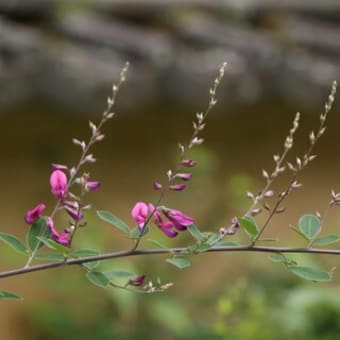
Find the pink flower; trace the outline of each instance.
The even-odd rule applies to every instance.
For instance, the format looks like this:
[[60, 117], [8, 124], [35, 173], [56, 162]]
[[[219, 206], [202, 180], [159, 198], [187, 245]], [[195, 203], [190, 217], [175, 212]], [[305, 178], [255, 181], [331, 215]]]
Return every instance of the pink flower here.
[[144, 284], [146, 277], [146, 275], [139, 275], [134, 278], [129, 280], [129, 285], [135, 286], [139, 287], [137, 286], [142, 286]]
[[194, 167], [196, 165], [196, 161], [188, 159], [185, 159], [181, 161], [181, 164], [185, 167]]
[[186, 187], [186, 185], [184, 184], [172, 184], [174, 185], [170, 185], [169, 188], [170, 190], [177, 191], [183, 191]]
[[181, 180], [188, 181], [192, 178], [192, 174], [190, 173], [178, 173], [174, 176], [177, 178], [180, 178]]
[[153, 184], [153, 188], [156, 190], [161, 190], [162, 189], [162, 185], [158, 182], [154, 182]]
[[186, 228], [194, 223], [194, 219], [190, 217], [181, 212], [181, 211], [173, 209], [163, 208], [162, 212], [163, 212], [166, 217], [171, 221], [176, 229], [182, 231], [182, 230], [186, 230]]
[[100, 182], [94, 181], [88, 181], [88, 179], [85, 183], [85, 190], [90, 191], [95, 191], [99, 189], [101, 185]]
[[69, 231], [65, 230], [64, 232], [60, 233], [55, 229], [53, 220], [49, 217], [47, 220], [47, 225], [51, 233], [52, 238], [58, 243], [64, 246], [69, 246], [70, 244], [71, 233]]
[[175, 225], [170, 221], [161, 221], [163, 222], [156, 223], [161, 230], [162, 230], [165, 235], [171, 238], [173, 238], [177, 236], [178, 234], [178, 232], [174, 230]]
[[76, 221], [79, 221], [83, 219], [84, 217], [84, 216], [78, 207], [77, 209], [71, 207], [67, 205], [64, 205], [64, 207], [66, 211], [69, 215], [71, 217]]
[[68, 182], [66, 174], [62, 171], [60, 170], [57, 170], [53, 171], [50, 177], [50, 179], [51, 191], [53, 195], [61, 199], [65, 198], [67, 194], [67, 188]]
[[148, 206], [146, 203], [142, 202], [137, 202], [131, 211], [131, 214], [133, 218], [137, 223], [140, 232], [142, 232], [145, 225], [145, 223], [147, 219], [149, 211]]
[[178, 234], [174, 229], [175, 226], [174, 225], [171, 221], [163, 221], [162, 217], [159, 211], [155, 208], [153, 204], [149, 203], [149, 209], [150, 211], [153, 215], [155, 217], [154, 222], [164, 233], [167, 236], [171, 238], [173, 238], [177, 236]]
[[41, 217], [42, 213], [46, 207], [45, 204], [41, 203], [31, 210], [29, 210], [27, 211], [24, 219], [27, 224], [29, 224], [29, 225], [34, 223]]

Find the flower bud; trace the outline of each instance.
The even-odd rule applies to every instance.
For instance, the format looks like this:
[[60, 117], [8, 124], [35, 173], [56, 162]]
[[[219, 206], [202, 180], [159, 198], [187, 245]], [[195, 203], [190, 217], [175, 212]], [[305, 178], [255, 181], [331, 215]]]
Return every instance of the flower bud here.
[[175, 185], [170, 185], [169, 188], [170, 190], [177, 191], [183, 191], [186, 187], [186, 185], [184, 184], [173, 184]]

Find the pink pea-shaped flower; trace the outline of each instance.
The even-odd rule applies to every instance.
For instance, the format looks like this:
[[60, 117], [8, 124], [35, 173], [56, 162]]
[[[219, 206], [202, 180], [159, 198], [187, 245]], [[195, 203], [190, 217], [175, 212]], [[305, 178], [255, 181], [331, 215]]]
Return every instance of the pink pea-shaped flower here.
[[34, 223], [41, 217], [42, 213], [46, 207], [45, 204], [41, 203], [39, 204], [31, 210], [29, 210], [27, 211], [24, 219], [27, 224], [29, 224], [29, 225]]
[[143, 202], [137, 202], [131, 211], [131, 214], [133, 218], [136, 222], [140, 231], [143, 231], [143, 229], [145, 225], [145, 223], [148, 217], [149, 209], [147, 204]]
[[68, 182], [66, 174], [62, 171], [60, 170], [56, 170], [54, 171], [53, 171], [50, 177], [51, 193], [55, 196], [61, 199], [65, 198], [67, 194], [67, 190]]
[[164, 215], [171, 221], [176, 229], [182, 231], [182, 230], [186, 230], [186, 228], [194, 223], [194, 219], [189, 216], [186, 215], [182, 212], [178, 210], [165, 208], [163, 211]]

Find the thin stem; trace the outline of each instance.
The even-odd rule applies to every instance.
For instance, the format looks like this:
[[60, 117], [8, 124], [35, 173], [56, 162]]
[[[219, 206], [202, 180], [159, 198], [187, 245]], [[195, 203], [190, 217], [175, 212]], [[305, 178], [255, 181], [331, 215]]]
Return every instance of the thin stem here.
[[140, 233], [140, 234], [133, 247], [132, 250], [136, 250], [137, 249], [143, 234], [144, 229], [150, 221], [160, 204], [165, 194], [166, 190], [167, 189], [162, 189], [162, 190], [158, 199], [158, 200], [154, 206], [154, 207], [152, 211], [147, 218], [143, 227], [143, 229]]
[[[41, 271], [64, 266], [81, 265], [81, 264], [96, 261], [101, 261], [110, 259], [121, 258], [132, 256], [140, 256], [166, 254], [180, 254], [187, 250], [186, 246], [181, 248], [153, 249], [134, 250], [132, 249], [99, 255], [73, 259], [67, 259], [66, 261], [62, 261], [38, 265], [25, 268], [25, 267], [0, 273], [0, 278], [20, 275], [32, 272]], [[213, 247], [205, 252], [248, 252], [271, 253], [292, 253], [315, 254], [319, 254], [340, 255], [340, 250], [330, 249], [306, 248], [276, 247], [262, 246], [224, 246], [220, 247]]]
[[259, 232], [253, 240], [251, 244], [251, 246], [254, 246], [268, 226], [271, 220], [272, 219], [283, 200], [288, 196], [289, 192], [290, 189], [295, 180], [295, 178], [293, 179], [289, 185], [286, 191], [283, 192], [277, 201], [275, 205], [271, 211], [269, 215]]
[[[105, 122], [106, 122], [113, 117], [113, 113], [111, 118], [109, 115], [115, 103], [117, 94], [125, 79], [126, 74], [130, 63], [127, 62], [121, 72], [118, 84], [113, 86], [112, 91], [113, 91], [111, 99], [109, 96], [107, 106], [103, 113], [102, 118], [97, 127], [95, 132], [100, 132], [101, 129]], [[72, 185], [81, 167], [84, 163], [86, 156], [93, 144], [95, 144], [97, 140], [97, 133], [93, 132], [87, 144], [83, 149], [78, 163], [74, 168], [74, 170], [71, 174], [67, 184], [67, 192]], [[25, 268], [29, 267], [41, 245], [41, 241], [39, 241], [25, 265]], [[52, 219], [62, 204], [62, 200], [63, 199], [59, 198], [56, 203], [55, 207], [49, 217]]]
[[[290, 182], [286, 189], [280, 196], [271, 212], [266, 221], [262, 227], [260, 231], [252, 241], [251, 246], [253, 246], [267, 228], [269, 224], [283, 200], [286, 198], [295, 187], [294, 185], [298, 176], [308, 165], [314, 158], [312, 154], [316, 144], [324, 133], [325, 131], [325, 124], [329, 111], [331, 110], [334, 99], [334, 96], [336, 92], [337, 83], [333, 82], [330, 94], [326, 102], [324, 112], [320, 116], [320, 124], [316, 135], [312, 131], [309, 137], [310, 139], [310, 144], [306, 153], [304, 154], [302, 162], [297, 157], [296, 167], [293, 171], [293, 178]], [[315, 237], [309, 242], [309, 247], [314, 243]], [[292, 129], [290, 136], [292, 139]], [[290, 141], [293, 142], [293, 139]]]

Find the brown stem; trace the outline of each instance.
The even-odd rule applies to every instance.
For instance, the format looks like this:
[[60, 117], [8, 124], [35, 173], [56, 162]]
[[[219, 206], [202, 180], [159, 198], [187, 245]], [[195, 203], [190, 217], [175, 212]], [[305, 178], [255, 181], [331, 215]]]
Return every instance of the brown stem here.
[[[180, 254], [188, 249], [185, 246], [180, 248], [154, 249], [133, 250], [134, 249], [86, 257], [75, 259], [69, 259], [65, 261], [61, 261], [33, 266], [25, 268], [26, 267], [3, 272], [0, 273], [0, 278], [3, 278], [20, 275], [32, 272], [41, 271], [64, 266], [79, 265], [90, 262], [97, 261], [134, 256], [156, 255], [163, 254]], [[264, 246], [224, 246], [220, 247], [213, 247], [205, 252], [247, 252], [278, 253], [276, 254], [285, 253], [323, 254], [340, 255], [340, 250], [330, 249], [306, 248], [275, 247]]]

